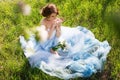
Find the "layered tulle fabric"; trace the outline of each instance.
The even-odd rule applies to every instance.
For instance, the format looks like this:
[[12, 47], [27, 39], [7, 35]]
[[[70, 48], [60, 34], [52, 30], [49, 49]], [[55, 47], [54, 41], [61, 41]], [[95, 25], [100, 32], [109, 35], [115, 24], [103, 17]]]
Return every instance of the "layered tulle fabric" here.
[[[20, 42], [25, 55], [28, 59], [32, 67], [36, 67], [40, 69], [44, 72], [52, 76], [54, 76], [58, 77], [62, 79], [68, 79], [78, 77], [88, 77], [92, 75], [92, 74], [102, 70], [104, 62], [106, 61], [107, 54], [108, 54], [111, 48], [106, 40], [102, 42], [100, 41], [95, 38], [93, 33], [89, 30], [83, 27], [79, 26], [74, 28], [66, 27], [62, 26], [61, 29], [61, 35], [59, 38], [55, 37], [55, 30], [54, 32], [50, 39], [44, 42], [41, 42], [36, 40], [34, 35], [31, 35], [29, 39], [30, 40], [25, 40], [24, 36], [20, 36]], [[58, 49], [59, 56], [54, 54], [50, 53], [50, 49], [58, 44], [61, 40], [64, 40], [67, 44], [67, 50]]]

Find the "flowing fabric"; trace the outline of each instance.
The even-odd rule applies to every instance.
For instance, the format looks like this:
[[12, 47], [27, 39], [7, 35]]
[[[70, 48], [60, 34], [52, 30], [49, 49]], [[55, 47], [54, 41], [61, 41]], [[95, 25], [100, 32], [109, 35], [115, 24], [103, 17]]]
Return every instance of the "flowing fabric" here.
[[[68, 79], [78, 77], [90, 77], [92, 74], [102, 70], [104, 63], [106, 60], [107, 55], [109, 52], [111, 48], [108, 43], [107, 41], [100, 42], [100, 41], [95, 38], [93, 33], [89, 30], [85, 28], [80, 26], [73, 28], [61, 26], [61, 34], [60, 38], [57, 38], [55, 35], [55, 30], [54, 32], [50, 39], [44, 42], [40, 42], [36, 40], [34, 35], [31, 35], [29, 39], [30, 40], [25, 40], [24, 36], [20, 36], [20, 42], [25, 55], [28, 59], [32, 67], [36, 67], [40, 69], [44, 72], [52, 76], [54, 76], [58, 77], [62, 79]], [[50, 49], [58, 44], [58, 42], [62, 39], [64, 39], [67, 43], [67, 50], [65, 51], [61, 49], [58, 50], [59, 56], [50, 53]]]

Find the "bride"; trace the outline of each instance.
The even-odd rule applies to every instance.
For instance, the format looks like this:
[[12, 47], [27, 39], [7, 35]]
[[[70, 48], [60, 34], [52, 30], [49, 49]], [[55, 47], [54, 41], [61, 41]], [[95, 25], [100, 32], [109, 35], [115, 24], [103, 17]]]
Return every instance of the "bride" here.
[[59, 12], [55, 4], [47, 4], [46, 6], [42, 8], [41, 13], [44, 17], [41, 21], [41, 27], [43, 27], [47, 33], [48, 34], [47, 39], [43, 42], [40, 41], [40, 42], [35, 39], [35, 35], [32, 35], [28, 41], [27, 42], [24, 38], [24, 36], [20, 36], [20, 42], [22, 47], [24, 51], [25, 56], [27, 57], [31, 65], [31, 66], [36, 67], [40, 69], [44, 72], [52, 76], [54, 76], [58, 77], [62, 79], [68, 79], [78, 77], [88, 77], [92, 75], [92, 74], [102, 70], [103, 63], [106, 61], [107, 54], [108, 54], [111, 48], [108, 43], [107, 41], [101, 42], [95, 38], [93, 33], [89, 30], [83, 27], [79, 26], [75, 27], [76, 28], [71, 28], [63, 26], [61, 26], [63, 19], [57, 17], [57, 14], [58, 16]]

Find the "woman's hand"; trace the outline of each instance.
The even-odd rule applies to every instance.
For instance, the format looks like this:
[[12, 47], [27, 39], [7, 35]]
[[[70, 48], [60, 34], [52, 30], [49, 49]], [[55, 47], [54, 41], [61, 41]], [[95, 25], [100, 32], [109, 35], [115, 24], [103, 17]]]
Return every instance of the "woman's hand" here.
[[57, 26], [61, 26], [61, 25], [63, 21], [62, 19], [58, 18], [54, 20], [55, 25]]
[[56, 31], [56, 36], [59, 37], [60, 37], [61, 33], [61, 26], [62, 20], [58, 18], [58, 19], [55, 20], [56, 27], [55, 25]]
[[50, 48], [50, 52], [54, 54], [58, 54], [57, 51], [55, 51], [51, 49]]

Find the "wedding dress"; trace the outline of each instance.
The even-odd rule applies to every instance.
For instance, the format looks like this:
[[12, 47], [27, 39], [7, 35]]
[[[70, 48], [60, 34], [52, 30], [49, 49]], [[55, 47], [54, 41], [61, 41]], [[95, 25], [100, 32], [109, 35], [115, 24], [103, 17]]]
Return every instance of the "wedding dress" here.
[[[25, 40], [24, 36], [20, 36], [20, 40], [21, 46], [23, 50], [25, 55], [28, 59], [30, 64], [32, 67], [36, 67], [40, 69], [44, 72], [52, 76], [54, 76], [58, 77], [62, 79], [68, 79], [78, 77], [90, 77], [92, 74], [102, 70], [104, 63], [106, 60], [107, 55], [109, 52], [111, 48], [109, 45], [110, 44], [106, 41], [104, 41], [102, 42], [95, 38], [94, 34], [89, 30], [84, 27], [78, 26], [73, 28], [62, 26], [61, 27], [61, 35], [58, 39], [55, 35], [55, 31], [54, 30], [53, 34], [50, 39], [44, 42], [40, 42], [35, 39], [35, 35], [31, 35], [29, 39], [30, 40]], [[58, 49], [59, 56], [50, 53], [50, 49], [55, 46], [61, 41], [59, 40], [64, 40], [67, 44], [67, 50]]]

